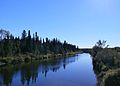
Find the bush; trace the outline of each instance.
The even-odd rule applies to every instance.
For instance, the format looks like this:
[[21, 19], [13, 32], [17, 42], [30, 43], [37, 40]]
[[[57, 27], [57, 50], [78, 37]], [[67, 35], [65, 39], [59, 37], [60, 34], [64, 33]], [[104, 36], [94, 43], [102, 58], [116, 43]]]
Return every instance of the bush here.
[[116, 73], [110, 75], [106, 78], [104, 84], [105, 82], [105, 86], [120, 86], [120, 71]]
[[120, 56], [115, 50], [107, 49], [103, 49], [103, 50], [97, 53], [96, 58], [96, 59], [100, 61], [105, 65], [110, 67], [114, 67], [118, 65], [116, 64], [119, 64], [118, 60], [120, 60], [119, 56], [120, 58]]

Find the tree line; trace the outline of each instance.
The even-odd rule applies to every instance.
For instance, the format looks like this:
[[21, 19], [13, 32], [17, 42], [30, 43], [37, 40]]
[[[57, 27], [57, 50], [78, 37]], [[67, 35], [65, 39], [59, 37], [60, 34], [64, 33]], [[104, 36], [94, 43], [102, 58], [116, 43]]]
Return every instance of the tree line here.
[[21, 37], [14, 37], [12, 34], [8, 33], [10, 32], [2, 29], [0, 31], [0, 57], [4, 57], [13, 56], [21, 54], [31, 53], [35, 55], [39, 55], [54, 54], [65, 54], [69, 52], [74, 52], [80, 49], [75, 45], [70, 44], [66, 42], [67, 41], [62, 42], [56, 38], [55, 38], [51, 40], [48, 38], [43, 39], [40, 37], [39, 37], [37, 32], [34, 33], [32, 37], [31, 34], [30, 29], [27, 33], [25, 30], [23, 30], [22, 35]]

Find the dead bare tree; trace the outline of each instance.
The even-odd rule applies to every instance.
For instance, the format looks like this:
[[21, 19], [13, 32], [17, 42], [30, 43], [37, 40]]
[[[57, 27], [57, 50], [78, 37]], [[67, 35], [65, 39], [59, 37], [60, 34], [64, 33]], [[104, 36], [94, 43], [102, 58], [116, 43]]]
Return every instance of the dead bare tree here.
[[1, 40], [10, 36], [10, 32], [3, 29], [0, 29], [0, 40]]

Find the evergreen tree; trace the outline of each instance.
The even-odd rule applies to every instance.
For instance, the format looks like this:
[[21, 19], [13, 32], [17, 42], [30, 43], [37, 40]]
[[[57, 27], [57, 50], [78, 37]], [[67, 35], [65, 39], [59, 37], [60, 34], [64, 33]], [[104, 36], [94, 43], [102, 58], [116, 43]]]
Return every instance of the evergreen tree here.
[[21, 46], [20, 44], [21, 48], [21, 52], [24, 53], [25, 53], [27, 48], [26, 47], [26, 40], [27, 34], [25, 30], [23, 30], [21, 41]]
[[26, 42], [26, 44], [27, 52], [31, 53], [32, 51], [32, 43], [31, 38], [30, 29], [28, 32], [28, 36]]
[[[22, 54], [31, 53], [35, 55], [39, 55], [52, 54], [65, 54], [69, 52], [73, 52], [79, 50], [79, 48], [74, 45], [70, 44], [68, 44], [65, 40], [63, 43], [59, 40], [56, 38], [55, 38], [52, 40], [51, 40], [48, 38], [44, 39], [44, 38], [39, 40], [39, 37], [36, 31], [35, 34], [34, 33], [32, 38], [30, 30], [28, 32], [28, 35], [25, 30], [23, 30], [21, 38], [17, 37], [15, 37], [11, 34], [10, 36], [8, 32], [8, 31], [2, 30], [0, 33], [2, 33], [3, 36], [4, 34], [4, 40], [2, 35], [2, 38], [1, 36], [0, 45], [0, 57], [14, 56], [17, 55]], [[3, 33], [1, 32], [3, 31]]]

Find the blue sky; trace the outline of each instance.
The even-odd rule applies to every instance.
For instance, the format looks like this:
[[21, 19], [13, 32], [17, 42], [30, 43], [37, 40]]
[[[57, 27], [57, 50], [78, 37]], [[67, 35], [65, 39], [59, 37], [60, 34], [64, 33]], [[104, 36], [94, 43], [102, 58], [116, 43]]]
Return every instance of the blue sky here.
[[120, 0], [0, 0], [0, 28], [2, 28], [10, 31], [13, 35], [18, 36], [20, 36], [24, 28], [26, 30], [31, 30], [31, 32], [35, 32], [37, 31], [42, 38], [47, 37], [52, 38], [56, 37], [61, 40], [66, 40], [70, 43], [78, 45], [80, 47], [92, 47], [99, 39], [103, 40], [107, 40], [107, 45], [108, 43], [111, 47], [116, 46], [120, 46]]

